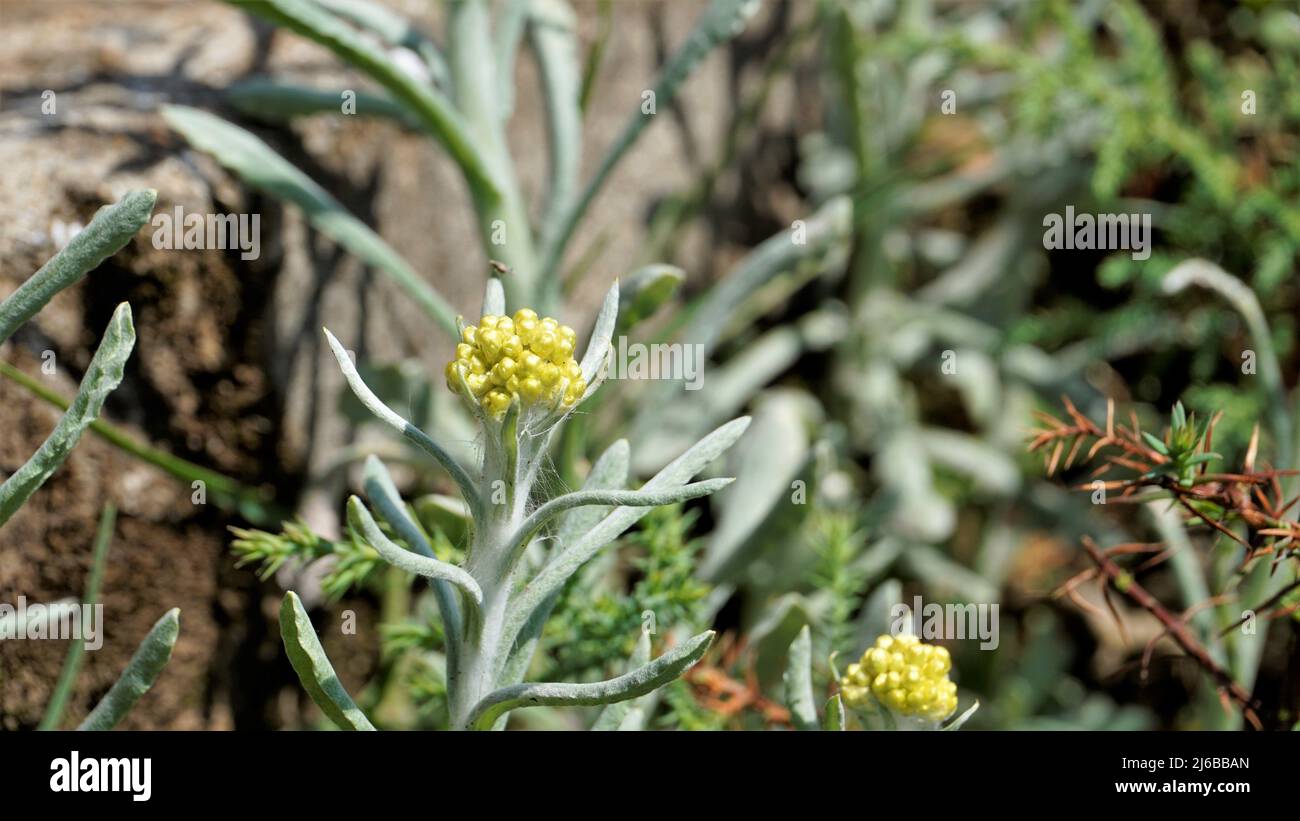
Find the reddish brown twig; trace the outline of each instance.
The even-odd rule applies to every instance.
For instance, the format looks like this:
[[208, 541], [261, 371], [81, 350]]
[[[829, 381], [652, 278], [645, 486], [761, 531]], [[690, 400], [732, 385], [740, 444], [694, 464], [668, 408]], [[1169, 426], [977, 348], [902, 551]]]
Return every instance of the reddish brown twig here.
[[[1287, 595], [1300, 588], [1300, 579], [1297, 579], [1251, 610], [1253, 614], [1271, 607], [1281, 602]], [[1225, 637], [1251, 619], [1252, 615], [1247, 615], [1226, 628], [1219, 634], [1220, 638]], [[1265, 614], [1265, 620], [1283, 615], [1284, 613]]]
[[1217, 663], [1187, 628], [1183, 621], [1170, 612], [1088, 537], [1084, 537], [1083, 546], [1099, 569], [1115, 590], [1155, 617], [1174, 641], [1208, 674], [1214, 679], [1222, 693], [1226, 693], [1241, 709], [1244, 717], [1255, 729], [1260, 730], [1262, 726], [1254, 709], [1252, 696], [1247, 692]]

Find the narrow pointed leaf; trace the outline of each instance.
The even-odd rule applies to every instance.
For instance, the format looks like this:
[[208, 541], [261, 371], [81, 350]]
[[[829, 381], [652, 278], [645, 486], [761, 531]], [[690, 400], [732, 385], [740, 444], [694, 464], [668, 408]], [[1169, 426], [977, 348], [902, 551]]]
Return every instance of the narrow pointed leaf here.
[[588, 385], [587, 394], [592, 393], [600, 381], [597, 377], [605, 372], [605, 362], [610, 348], [612, 335], [616, 324], [619, 301], [619, 284], [617, 279], [607, 293], [595, 323], [588, 345], [581, 362], [583, 377]]
[[[372, 455], [367, 458], [365, 466], [364, 485], [368, 497], [380, 514], [407, 544], [421, 555], [431, 559], [436, 557], [421, 528], [408, 512], [389, 473], [377, 456]], [[457, 677], [459, 669], [459, 649], [463, 631], [463, 623], [458, 600], [451, 582], [435, 578], [432, 586], [448, 640], [445, 647], [446, 661], [446, 677], [449, 682]]]
[[384, 535], [361, 500], [353, 495], [348, 502], [348, 520], [363, 535], [366, 540], [388, 563], [413, 574], [436, 580], [446, 581], [462, 589], [475, 604], [482, 602], [482, 592], [477, 582], [464, 570], [454, 565], [406, 550], [395, 544]]
[[810, 628], [805, 624], [789, 648], [787, 669], [784, 675], [787, 703], [796, 729], [807, 731], [819, 729], [813, 691], [811, 663], [812, 649]]
[[[686, 40], [665, 66], [654, 87], [655, 111], [668, 111], [682, 84], [715, 47], [736, 36], [761, 5], [760, 0], [713, 0], [702, 14]], [[583, 215], [620, 161], [635, 143], [654, 116], [639, 109], [632, 116], [581, 193], [558, 220], [544, 248], [545, 258], [543, 270], [548, 279], [558, 269], [564, 250]]]
[[455, 312], [445, 298], [419, 276], [406, 260], [366, 224], [351, 214], [332, 196], [255, 135], [210, 113], [183, 106], [164, 106], [162, 112], [165, 120], [194, 147], [211, 155], [252, 187], [299, 206], [313, 226], [366, 263], [385, 272], [434, 320], [450, 335], [456, 336]]
[[[339, 114], [344, 102], [344, 89], [329, 90], [260, 78], [239, 82], [225, 91], [225, 99], [240, 112], [263, 123], [284, 124], [296, 118], [324, 113]], [[420, 124], [408, 111], [386, 96], [361, 90], [347, 89], [355, 95], [355, 116], [376, 117], [394, 120], [413, 130], [420, 130]]]
[[472, 187], [490, 195], [497, 193], [497, 185], [485, 159], [479, 152], [467, 127], [449, 99], [396, 63], [383, 48], [322, 7], [305, 0], [225, 0], [230, 3], [287, 28], [324, 46], [383, 85], [393, 97], [411, 108], [428, 131], [437, 138], [465, 175]]
[[375, 729], [344, 688], [327, 657], [300, 599], [294, 591], [288, 591], [283, 599], [279, 619], [282, 639], [289, 659], [302, 685], [317, 706], [340, 728], [346, 730], [371, 730]]
[[88, 368], [75, 398], [54, 429], [35, 454], [0, 486], [0, 527], [60, 467], [88, 425], [96, 419], [107, 397], [121, 382], [125, 364], [134, 346], [135, 337], [130, 306], [122, 302], [115, 311]]
[[[528, 37], [540, 70], [544, 96], [550, 165], [547, 196], [541, 213], [545, 215], [542, 233], [544, 244], [548, 236], [561, 228], [560, 221], [576, 194], [583, 145], [582, 118], [580, 100], [582, 81], [575, 13], [566, 0], [530, 0], [528, 19]], [[548, 286], [554, 287], [554, 280]]]
[[[536, 608], [562, 587], [565, 581], [589, 559], [648, 513], [649, 509], [622, 506], [615, 509], [571, 546], [553, 556], [531, 581], [520, 590], [510, 607], [505, 634], [508, 647]], [[741, 417], [718, 428], [688, 450], [653, 477], [641, 488], [644, 492], [682, 485], [710, 464], [735, 443], [748, 427], [749, 417]]]
[[[621, 729], [629, 714], [637, 704], [637, 700], [623, 700], [606, 706], [600, 714], [591, 729], [595, 731], [605, 731]], [[639, 635], [635, 648], [626, 668], [629, 673], [633, 672], [649, 663], [651, 651], [651, 640], [650, 633], [643, 628]]]
[[426, 434], [399, 415], [380, 400], [361, 378], [349, 355], [334, 336], [326, 329], [325, 334], [332, 351], [352, 391], [367, 408], [383, 421], [401, 433], [445, 468], [456, 483], [476, 519], [482, 503], [469, 474], [453, 457]]
[[966, 710], [946, 725], [940, 728], [945, 731], [955, 731], [959, 729], [975, 714], [981, 704], [977, 700]]
[[56, 293], [74, 284], [127, 244], [143, 225], [148, 224], [156, 199], [156, 190], [131, 191], [116, 203], [101, 208], [88, 225], [71, 239], [68, 244], [0, 304], [0, 344], [20, 326], [42, 309]]
[[173, 607], [157, 621], [133, 655], [125, 670], [103, 698], [80, 725], [79, 730], [99, 731], [112, 729], [152, 686], [167, 664], [179, 634], [179, 609]]
[[510, 541], [513, 551], [521, 550], [538, 530], [554, 517], [567, 510], [585, 506], [602, 506], [653, 507], [672, 504], [709, 495], [720, 490], [733, 482], [733, 478], [717, 478], [660, 490], [582, 490], [556, 497], [536, 509], [523, 523]]
[[642, 696], [674, 680], [706, 653], [714, 635], [712, 630], [692, 638], [646, 665], [616, 678], [599, 682], [578, 684], [566, 683], [529, 683], [503, 688], [488, 695], [476, 705], [471, 713], [469, 724], [474, 729], [490, 729], [499, 717], [514, 709], [533, 706], [576, 706], [608, 704]]

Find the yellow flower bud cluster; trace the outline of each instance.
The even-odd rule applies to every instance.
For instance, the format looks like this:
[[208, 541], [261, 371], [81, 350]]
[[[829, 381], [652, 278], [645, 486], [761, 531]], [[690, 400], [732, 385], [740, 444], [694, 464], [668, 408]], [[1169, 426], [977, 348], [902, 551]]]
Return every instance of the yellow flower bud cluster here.
[[[587, 387], [580, 367], [573, 357], [576, 341], [575, 331], [550, 317], [540, 318], [533, 310], [521, 309], [512, 316], [484, 315], [478, 325], [465, 327], [453, 361], [446, 365], [446, 379], [453, 392], [462, 392], [466, 385], [473, 397], [491, 416], [500, 417], [507, 411], [513, 397], [518, 397], [523, 405], [552, 404], [559, 398], [565, 407], [571, 407], [580, 400]], [[463, 386], [459, 374], [465, 376]]]
[[840, 683], [843, 701], [849, 706], [860, 707], [871, 697], [895, 713], [940, 721], [954, 713], [957, 706], [956, 684], [947, 678], [951, 667], [950, 655], [945, 648], [924, 643], [912, 635], [881, 635], [875, 645], [864, 653], [859, 663], [849, 665]]

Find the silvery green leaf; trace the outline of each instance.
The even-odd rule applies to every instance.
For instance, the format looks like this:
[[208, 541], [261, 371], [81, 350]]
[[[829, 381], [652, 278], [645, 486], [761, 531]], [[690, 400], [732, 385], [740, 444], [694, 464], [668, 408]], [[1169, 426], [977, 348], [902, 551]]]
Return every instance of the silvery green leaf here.
[[500, 717], [512, 710], [532, 706], [583, 706], [608, 704], [642, 696], [674, 680], [706, 653], [715, 633], [707, 630], [665, 653], [651, 663], [616, 678], [594, 683], [526, 683], [500, 689], [484, 697], [470, 712], [469, 727], [476, 729], [490, 729]]
[[978, 699], [968, 708], [941, 729], [945, 731], [955, 731], [961, 728], [975, 713], [978, 709], [980, 705]]
[[179, 634], [179, 609], [173, 608], [163, 615], [154, 625], [136, 650], [123, 673], [78, 728], [79, 730], [100, 731], [112, 729], [152, 686], [167, 664]]
[[664, 264], [652, 264], [638, 269], [625, 279], [621, 285], [620, 302], [618, 312], [618, 332], [626, 331], [654, 314], [660, 307], [671, 299], [685, 280], [685, 272], [678, 267]]
[[225, 0], [230, 4], [244, 9], [317, 42], [367, 74], [387, 89], [393, 98], [409, 106], [429, 132], [436, 137], [461, 169], [474, 191], [487, 196], [497, 196], [499, 187], [487, 161], [481, 154], [465, 124], [448, 99], [429, 85], [420, 81], [390, 57], [383, 48], [320, 6], [305, 0]]
[[99, 209], [89, 225], [76, 234], [62, 249], [0, 304], [0, 343], [4, 342], [15, 330], [38, 312], [58, 292], [74, 284], [127, 244], [143, 225], [149, 222], [156, 199], [156, 190], [131, 191], [117, 202]]
[[828, 731], [842, 731], [846, 729], [845, 711], [841, 695], [837, 693], [827, 701], [823, 728]]
[[812, 652], [811, 633], [809, 626], [805, 624], [793, 642], [789, 645], [788, 664], [784, 677], [787, 705], [796, 728], [805, 731], [818, 729], [818, 722], [813, 691], [811, 661]]
[[503, 122], [508, 121], [514, 109], [515, 77], [515, 66], [520, 42], [523, 37], [528, 12], [529, 0], [505, 0], [504, 6], [499, 13], [495, 22], [493, 33], [493, 51], [496, 67], [500, 105], [500, 118]]
[[1158, 529], [1162, 541], [1168, 545], [1169, 563], [1177, 580], [1184, 607], [1190, 615], [1189, 619], [1210, 655], [1217, 663], [1225, 664], [1226, 660], [1222, 640], [1215, 628], [1215, 614], [1212, 608], [1196, 608], [1197, 603], [1211, 600], [1209, 582], [1199, 554], [1195, 549], [1188, 535], [1181, 511], [1171, 509], [1164, 500], [1147, 502], [1144, 507]]
[[[527, 305], [545, 311], [548, 304], [537, 299], [535, 288], [538, 278], [531, 220], [519, 186], [501, 112], [504, 103], [499, 97], [503, 80], [500, 76], [501, 68], [492, 57], [494, 47], [487, 3], [483, 0], [459, 0], [446, 5], [446, 44], [456, 110], [496, 187], [489, 192], [471, 185], [480, 233], [491, 254], [511, 268], [510, 276], [503, 282], [512, 304]], [[509, 231], [500, 234], [495, 226], [509, 226]]]
[[768, 518], [783, 512], [796, 512], [794, 483], [806, 468], [812, 455], [803, 413], [797, 400], [785, 393], [772, 393], [758, 404], [750, 430], [729, 453], [727, 471], [738, 477], [735, 486], [717, 496], [718, 520], [706, 546], [699, 573], [705, 580], [718, 581], [752, 559], [762, 543], [756, 536]]
[[400, 432], [422, 450], [431, 456], [448, 471], [463, 495], [473, 516], [481, 509], [481, 501], [472, 479], [466, 470], [438, 444], [383, 403], [367, 386], [358, 373], [348, 353], [331, 333], [324, 329], [327, 340], [349, 385], [354, 393], [368, 409], [383, 421]]
[[[636, 700], [623, 700], [606, 706], [590, 729], [598, 731], [621, 730], [633, 708], [640, 703]], [[632, 655], [629, 660], [626, 671], [631, 673], [649, 663], [651, 651], [651, 636], [647, 630], [642, 628]]]
[[163, 118], [196, 148], [210, 154], [252, 187], [299, 206], [312, 225], [362, 260], [386, 273], [449, 334], [456, 336], [455, 312], [444, 298], [418, 275], [405, 260], [374, 231], [350, 213], [327, 192], [252, 133], [207, 112], [182, 106], [163, 106]]
[[[630, 456], [630, 448], [626, 439], [619, 439], [609, 446], [593, 465], [583, 485], [583, 490], [623, 490], [627, 484]], [[557, 529], [557, 538], [562, 550], [598, 523], [610, 511], [594, 507], [572, 509], [562, 516]]]
[[[510, 647], [524, 624], [538, 607], [560, 588], [573, 573], [601, 549], [646, 515], [648, 508], [617, 507], [581, 538], [560, 553], [553, 555], [541, 571], [520, 590], [511, 604], [504, 633], [505, 643]], [[749, 417], [741, 417], [718, 428], [645, 483], [641, 490], [649, 491], [670, 488], [683, 484], [710, 464], [735, 443], [748, 427]]]
[[[528, 14], [528, 36], [540, 70], [544, 96], [550, 163], [547, 194], [542, 210], [544, 224], [542, 230], [543, 241], [559, 228], [557, 221], [562, 218], [576, 193], [583, 144], [582, 119], [580, 99], [582, 81], [575, 13], [566, 0], [530, 0]], [[548, 287], [556, 287], [554, 278]]]
[[[649, 397], [662, 404], [646, 403], [635, 419], [633, 440], [637, 445], [636, 470], [646, 472], [656, 469], [711, 427], [741, 411], [767, 385], [790, 368], [808, 351], [826, 347], [811, 342], [805, 329], [818, 328], [825, 333], [828, 324], [838, 328], [826, 346], [842, 337], [846, 324], [837, 312], [818, 310], [802, 318], [797, 325], [784, 325], [766, 332], [724, 363], [707, 367], [699, 360], [699, 377], [693, 384], [680, 380], [662, 383], [666, 389], [652, 390]], [[787, 390], [784, 395], [801, 397], [800, 408], [810, 425], [820, 423], [823, 413], [819, 403], [809, 394]]]
[[370, 0], [314, 0], [335, 15], [373, 33], [388, 45], [408, 49], [422, 59], [429, 75], [429, 79], [437, 85], [445, 85], [447, 81], [447, 70], [444, 59], [434, 43], [422, 34], [405, 18]]
[[[365, 462], [364, 486], [369, 500], [399, 536], [419, 554], [429, 559], [436, 559], [432, 548], [418, 524], [409, 514], [388, 471], [377, 457], [370, 455]], [[459, 650], [463, 629], [460, 607], [451, 582], [434, 578], [432, 586], [448, 640], [446, 644], [447, 679], [455, 679], [459, 670]]]
[[[668, 61], [654, 87], [656, 110], [668, 111], [683, 82], [715, 47], [736, 36], [761, 5], [760, 0], [712, 0], [681, 47]], [[638, 108], [602, 160], [600, 165], [579, 196], [557, 221], [557, 226], [547, 238], [542, 269], [545, 278], [550, 279], [559, 267], [562, 254], [582, 216], [621, 159], [636, 141], [653, 117], [644, 113]]]
[[314, 702], [331, 721], [343, 730], [371, 730], [375, 729], [344, 688], [326, 655], [313, 626], [297, 594], [288, 590], [283, 599], [279, 616], [281, 635], [288, 657], [302, 685]]
[[[326, 90], [261, 78], [238, 82], [225, 91], [225, 98], [237, 111], [262, 122], [280, 124], [288, 122], [295, 118], [324, 113], [339, 114], [344, 102], [344, 89]], [[377, 117], [394, 120], [411, 129], [420, 130], [420, 124], [408, 111], [386, 96], [361, 90], [347, 89], [355, 95], [355, 115]]]
[[0, 527], [4, 524], [41, 485], [61, 466], [84, 431], [97, 417], [107, 397], [121, 382], [125, 365], [136, 341], [130, 306], [122, 302], [114, 312], [72, 403], [35, 454], [0, 486]]
[[470, 574], [455, 565], [405, 550], [388, 539], [382, 532], [361, 500], [353, 495], [348, 501], [348, 520], [364, 537], [367, 543], [372, 547], [390, 564], [413, 574], [435, 580], [445, 581], [459, 587], [476, 605], [482, 602], [482, 592], [478, 584]]
[[581, 363], [583, 378], [588, 384], [587, 395], [591, 394], [599, 384], [606, 369], [606, 361], [610, 348], [611, 340], [616, 323], [619, 304], [619, 283], [616, 279], [605, 297], [596, 321]]
[[500, 281], [496, 276], [490, 277], [486, 284], [481, 316], [502, 316], [506, 314], [506, 304], [504, 290]]
[[671, 504], [710, 495], [732, 483], [732, 478], [716, 478], [659, 490], [581, 490], [553, 498], [536, 509], [519, 527], [507, 543], [509, 547], [508, 555], [515, 555], [522, 550], [537, 531], [553, 518], [566, 510], [588, 506], [608, 507], [619, 506], [648, 508]]
[[955, 361], [960, 363], [955, 372], [947, 376], [955, 385], [971, 418], [979, 428], [986, 429], [995, 423], [1003, 409], [1002, 404], [1003, 393], [1000, 374], [993, 358], [981, 351], [962, 347], [954, 350]]

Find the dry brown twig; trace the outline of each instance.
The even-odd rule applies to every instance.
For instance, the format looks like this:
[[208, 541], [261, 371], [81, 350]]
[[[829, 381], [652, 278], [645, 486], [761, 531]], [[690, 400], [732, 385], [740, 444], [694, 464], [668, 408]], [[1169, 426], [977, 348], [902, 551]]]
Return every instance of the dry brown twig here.
[[[1058, 419], [1044, 412], [1034, 414], [1044, 426], [1032, 432], [1028, 450], [1043, 453], [1047, 475], [1101, 459], [1090, 480], [1078, 489], [1119, 491], [1118, 501], [1133, 502], [1167, 497], [1187, 514], [1189, 524], [1201, 523], [1244, 548], [1239, 572], [1257, 558], [1271, 554], [1274, 572], [1285, 557], [1299, 556], [1300, 524], [1287, 518], [1300, 497], [1285, 499], [1280, 478], [1300, 474], [1293, 470], [1257, 469], [1259, 429], [1254, 430], [1240, 473], [1210, 473], [1207, 465], [1219, 457], [1211, 452], [1214, 429], [1222, 414], [1215, 414], [1202, 432], [1179, 405], [1162, 440], [1142, 431], [1135, 414], [1130, 414], [1130, 426], [1116, 425], [1114, 401], [1108, 401], [1104, 428], [1080, 412], [1068, 398], [1062, 397], [1068, 419]], [[1187, 626], [1198, 611], [1226, 602], [1230, 597], [1222, 595], [1195, 604], [1177, 617], [1135, 580], [1134, 575], [1166, 561], [1172, 554], [1163, 544], [1138, 543], [1120, 544], [1103, 551], [1087, 536], [1082, 544], [1095, 565], [1066, 581], [1055, 591], [1091, 614], [1104, 617], [1106, 611], [1078, 595], [1080, 586], [1095, 579], [1101, 586], [1105, 606], [1124, 635], [1124, 624], [1109, 594], [1112, 589], [1155, 617], [1164, 629], [1145, 646], [1141, 661], [1144, 680], [1157, 642], [1168, 635], [1216, 684], [1226, 710], [1235, 702], [1253, 728], [1262, 729], [1252, 696], [1219, 665]], [[1263, 618], [1277, 618], [1300, 609], [1300, 605], [1281, 605], [1289, 594], [1300, 588], [1299, 579], [1263, 602], [1255, 611], [1278, 607]], [[1121, 567], [1115, 558], [1132, 554], [1151, 554], [1130, 571]], [[1098, 477], [1120, 470], [1131, 472], [1127, 477], [1102, 481]], [[1226, 635], [1249, 619], [1245, 617], [1221, 633]], [[1245, 536], [1233, 529], [1232, 525], [1244, 526]]]
[[1256, 713], [1253, 698], [1212, 657], [1186, 626], [1186, 618], [1175, 617], [1164, 606], [1089, 538], [1084, 536], [1083, 545], [1107, 584], [1156, 618], [1165, 629], [1156, 639], [1167, 634], [1208, 674], [1214, 679], [1220, 691], [1238, 705], [1247, 721], [1258, 731], [1263, 728]]

